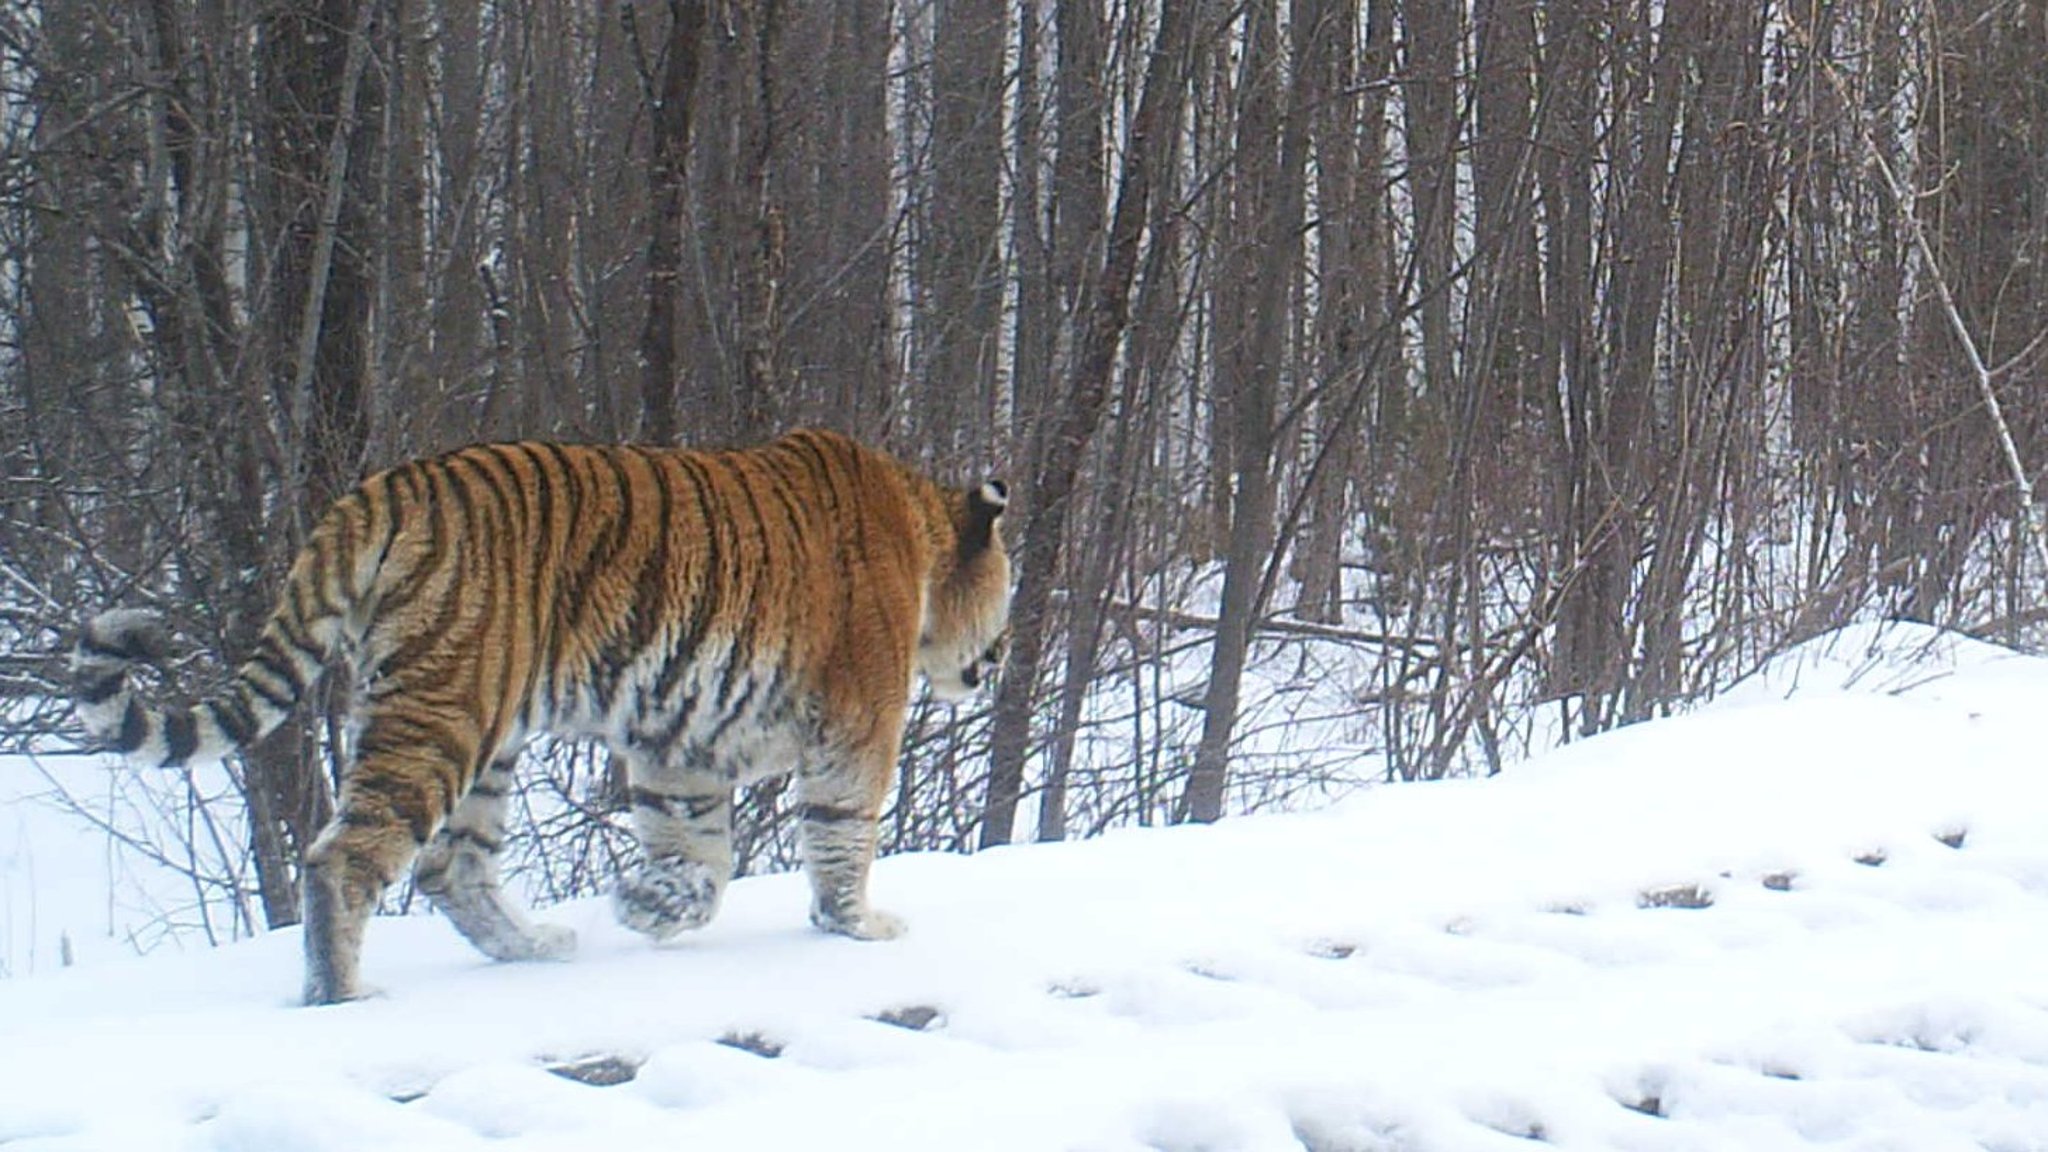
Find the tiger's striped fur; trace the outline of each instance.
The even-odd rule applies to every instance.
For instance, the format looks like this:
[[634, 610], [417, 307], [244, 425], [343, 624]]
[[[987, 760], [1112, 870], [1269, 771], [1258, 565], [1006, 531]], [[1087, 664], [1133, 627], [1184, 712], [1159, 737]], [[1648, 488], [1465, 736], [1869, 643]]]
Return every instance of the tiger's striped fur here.
[[719, 453], [637, 447], [521, 443], [478, 445], [380, 472], [333, 505], [297, 558], [252, 655], [223, 694], [183, 709], [151, 710], [132, 694], [128, 671], [161, 651], [153, 619], [130, 610], [105, 613], [86, 626], [72, 656], [80, 716], [91, 733], [136, 760], [168, 766], [223, 755], [277, 727], [329, 663], [345, 663], [354, 677], [353, 760], [343, 775], [337, 814], [304, 858], [306, 1001], [319, 1004], [357, 996], [360, 938], [383, 891], [417, 860], [416, 883], [476, 946], [495, 959], [558, 958], [574, 948], [569, 930], [535, 924], [501, 892], [497, 863], [514, 758], [531, 733], [600, 739], [628, 764], [634, 822], [645, 860], [615, 891], [620, 920], [658, 940], [711, 919], [732, 869], [731, 804], [736, 785], [794, 772], [816, 925], [859, 938], [890, 938], [902, 925], [868, 904], [867, 879], [916, 671], [945, 696], [971, 691], [999, 659], [1008, 616], [1009, 562], [998, 530], [1006, 495], [998, 482], [953, 490], [839, 434], [803, 430], [756, 449]]

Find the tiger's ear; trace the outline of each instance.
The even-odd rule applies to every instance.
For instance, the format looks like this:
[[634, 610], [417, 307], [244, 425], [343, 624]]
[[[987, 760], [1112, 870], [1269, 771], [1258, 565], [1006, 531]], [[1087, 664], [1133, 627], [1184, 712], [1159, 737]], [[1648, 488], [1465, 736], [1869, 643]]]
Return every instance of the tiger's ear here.
[[1007, 508], [1008, 496], [1006, 485], [1001, 480], [989, 479], [967, 493], [967, 516], [960, 538], [960, 548], [963, 555], [970, 556], [990, 547], [995, 525]]

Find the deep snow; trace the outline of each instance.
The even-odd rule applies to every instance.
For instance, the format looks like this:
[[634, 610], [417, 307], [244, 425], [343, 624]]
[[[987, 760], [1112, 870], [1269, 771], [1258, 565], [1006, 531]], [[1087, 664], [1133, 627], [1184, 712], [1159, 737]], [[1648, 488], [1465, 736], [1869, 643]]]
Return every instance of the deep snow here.
[[[1372, 788], [1327, 812], [1112, 834], [1090, 842], [887, 859], [875, 872], [876, 901], [911, 921], [904, 939], [867, 945], [811, 932], [800, 876], [740, 880], [709, 930], [656, 948], [614, 926], [601, 900], [544, 910], [582, 935], [578, 956], [556, 965], [490, 965], [432, 916], [377, 921], [364, 960], [380, 998], [332, 1008], [299, 1009], [295, 931], [227, 947], [112, 959], [0, 981], [0, 1149], [30, 1150], [675, 1149], [1529, 1149], [2048, 1149], [2048, 662], [1907, 627], [1851, 630], [1798, 650], [1705, 710], [1584, 741], [1486, 780]], [[50, 820], [0, 806], [0, 863]], [[584, 1062], [627, 1082], [595, 1087], [547, 1070]]]

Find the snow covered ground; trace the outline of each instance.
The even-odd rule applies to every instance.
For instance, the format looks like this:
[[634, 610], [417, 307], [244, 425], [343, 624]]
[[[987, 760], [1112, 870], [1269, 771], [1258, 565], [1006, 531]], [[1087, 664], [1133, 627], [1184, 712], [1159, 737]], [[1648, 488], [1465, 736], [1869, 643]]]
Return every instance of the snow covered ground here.
[[0, 1149], [81, 1150], [855, 1149], [1478, 1150], [1502, 1148], [2048, 1150], [2048, 662], [1913, 629], [1856, 629], [1798, 651], [1708, 709], [1579, 743], [1490, 780], [1375, 788], [1323, 813], [1114, 834], [1086, 843], [885, 860], [874, 877], [878, 902], [910, 919], [910, 935], [882, 945], [825, 937], [806, 928], [801, 877], [741, 880], [708, 931], [658, 949], [613, 926], [601, 901], [547, 910], [583, 936], [579, 955], [560, 965], [489, 965], [431, 916], [377, 921], [364, 964], [381, 997], [335, 1008], [298, 1009], [299, 941], [290, 931], [223, 948], [100, 962], [0, 981]]

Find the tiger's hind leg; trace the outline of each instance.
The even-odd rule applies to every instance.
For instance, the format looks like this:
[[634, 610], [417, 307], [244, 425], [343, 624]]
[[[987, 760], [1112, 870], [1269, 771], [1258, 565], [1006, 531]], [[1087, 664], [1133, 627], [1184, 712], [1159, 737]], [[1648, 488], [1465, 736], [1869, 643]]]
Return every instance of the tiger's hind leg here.
[[445, 787], [437, 781], [438, 770], [425, 761], [384, 756], [364, 759], [345, 778], [336, 815], [305, 854], [302, 882], [304, 906], [305, 1002], [328, 1005], [364, 995], [357, 973], [366, 926], [386, 889], [406, 870], [446, 806]]
[[565, 958], [574, 951], [576, 940], [574, 930], [555, 925], [535, 923], [503, 892], [499, 861], [506, 834], [506, 811], [513, 782], [514, 756], [494, 760], [474, 783], [421, 854], [413, 870], [416, 886], [482, 954], [499, 961], [550, 960]]
[[633, 763], [631, 797], [635, 830], [643, 850], [643, 862], [620, 882], [614, 893], [614, 910], [621, 924], [659, 941], [708, 923], [715, 915], [733, 868], [732, 825], [732, 785], [725, 780], [699, 775], [668, 772], [647, 772]]
[[358, 998], [365, 991], [358, 978], [360, 955], [367, 925], [386, 889], [403, 875], [470, 785], [473, 768], [482, 758], [481, 749], [498, 743], [475, 723], [472, 706], [461, 700], [441, 701], [417, 689], [393, 694], [404, 703], [365, 709], [352, 763], [343, 776], [335, 817], [305, 854], [302, 882], [304, 896], [307, 1004], [323, 1004]]
[[[819, 929], [863, 940], [891, 940], [907, 930], [903, 919], [872, 907], [868, 897], [868, 879], [878, 842], [878, 820], [894, 762], [893, 740], [886, 759], [871, 762], [871, 773], [848, 772], [845, 764], [803, 773], [799, 778], [801, 837], [804, 860], [813, 891], [810, 919]], [[856, 756], [849, 763], [864, 762]]]

